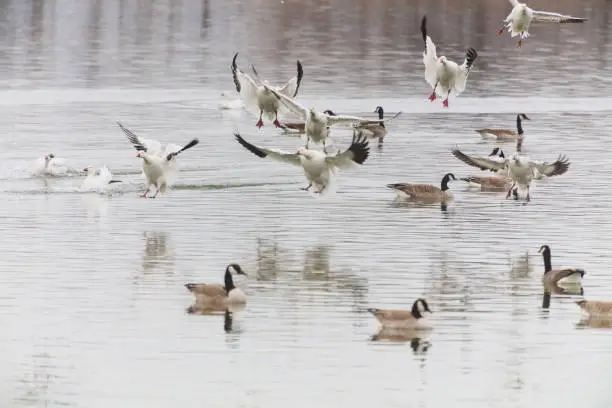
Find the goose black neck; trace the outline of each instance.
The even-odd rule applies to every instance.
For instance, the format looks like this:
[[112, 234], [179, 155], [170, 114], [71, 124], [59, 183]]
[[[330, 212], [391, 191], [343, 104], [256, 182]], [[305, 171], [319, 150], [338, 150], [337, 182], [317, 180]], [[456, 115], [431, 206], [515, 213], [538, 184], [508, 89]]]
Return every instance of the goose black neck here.
[[517, 114], [517, 131], [519, 135], [522, 135], [524, 132], [522, 126], [522, 121], [520, 113], [518, 116]]
[[544, 264], [545, 268], [545, 273], [546, 273], [552, 270], [551, 263], [551, 257], [550, 250], [545, 250], [543, 253]]
[[418, 301], [419, 300], [415, 301], [412, 307], [411, 314], [412, 314], [414, 318], [419, 319], [423, 317], [418, 307]]
[[517, 140], [516, 149], [516, 151], [519, 153], [521, 153], [522, 150], [523, 138], [521, 134]]
[[224, 280], [224, 284], [226, 292], [227, 293], [229, 293], [232, 289], [236, 288], [235, 287], [231, 273], [228, 266], [226, 270]]
[[449, 180], [449, 176], [447, 175], [442, 179], [441, 184], [441, 191], [443, 191], [443, 192], [449, 189], [448, 184]]
[[[382, 107], [379, 107], [378, 112], [378, 117], [380, 120], [384, 119], [384, 112]], [[383, 128], [385, 128], [385, 126], [384, 122], [379, 122], [380, 126]]]

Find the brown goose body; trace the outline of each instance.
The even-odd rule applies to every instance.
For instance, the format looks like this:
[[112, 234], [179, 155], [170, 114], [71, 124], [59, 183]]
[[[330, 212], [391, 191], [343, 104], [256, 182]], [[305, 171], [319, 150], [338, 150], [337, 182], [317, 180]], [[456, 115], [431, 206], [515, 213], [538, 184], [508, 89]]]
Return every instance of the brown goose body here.
[[583, 312], [591, 316], [607, 316], [612, 317], [612, 302], [608, 301], [582, 300], [576, 302]]
[[542, 278], [542, 281], [545, 286], [551, 285], [555, 285], [559, 283], [576, 283], [580, 284], [585, 273], [584, 269], [576, 268], [552, 269], [551, 264], [551, 252], [548, 245], [542, 245], [539, 251], [543, 256], [545, 267], [545, 272]]
[[419, 298], [414, 302], [411, 310], [385, 309], [376, 309], [372, 308], [366, 310], [376, 318], [383, 328], [388, 329], [421, 329], [430, 328], [431, 326], [425, 318], [425, 313], [427, 312], [432, 313], [425, 299]]
[[238, 264], [231, 264], [226, 267], [223, 286], [219, 284], [189, 283], [184, 286], [196, 297], [196, 304], [213, 304], [214, 307], [221, 307], [228, 304], [239, 304], [246, 303], [246, 296], [242, 290], [234, 285], [232, 274], [237, 274], [246, 275]]
[[521, 113], [517, 115], [516, 120], [517, 130], [503, 129], [497, 129], [487, 128], [474, 130], [478, 133], [484, 138], [492, 138], [498, 141], [517, 141], [517, 151], [521, 151], [522, 142], [524, 137], [524, 132], [522, 126], [522, 119], [530, 120], [525, 114]]
[[469, 176], [465, 178], [461, 178], [461, 180], [480, 186], [481, 191], [504, 191], [510, 186], [510, 182], [507, 178], [495, 176]]
[[416, 184], [402, 183], [388, 184], [387, 187], [395, 190], [399, 198], [405, 198], [415, 200], [422, 200], [436, 202], [443, 202], [452, 200], [453, 196], [448, 187], [448, 183], [451, 179], [456, 180], [455, 176], [451, 173], [447, 173], [442, 179], [440, 188], [429, 184]]

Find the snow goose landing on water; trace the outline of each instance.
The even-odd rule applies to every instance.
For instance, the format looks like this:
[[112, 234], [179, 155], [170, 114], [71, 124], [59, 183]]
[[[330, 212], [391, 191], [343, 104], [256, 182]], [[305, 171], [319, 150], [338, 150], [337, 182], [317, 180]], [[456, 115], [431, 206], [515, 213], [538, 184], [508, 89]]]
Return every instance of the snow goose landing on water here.
[[537, 179], [540, 174], [551, 176], [564, 174], [568, 169], [570, 164], [567, 157], [560, 155], [558, 159], [552, 163], [541, 163], [529, 161], [528, 158], [516, 153], [507, 161], [508, 169], [508, 175], [512, 180], [512, 184], [505, 198], [509, 198], [512, 191], [516, 185], [527, 190], [526, 200], [530, 202], [530, 187], [532, 179]]
[[529, 33], [530, 23], [535, 22], [570, 23], [582, 23], [588, 20], [585, 18], [579, 18], [550, 12], [538, 11], [533, 10], [524, 3], [521, 3], [517, 0], [509, 0], [513, 8], [509, 15], [505, 19], [501, 28], [497, 31], [497, 35], [502, 35], [504, 28], [508, 28], [512, 39], [518, 35], [517, 48], [521, 48], [522, 39], [529, 37]]
[[341, 153], [333, 154], [328, 154], [315, 150], [309, 150], [305, 148], [299, 148], [296, 153], [290, 153], [260, 148], [251, 144], [244, 139], [237, 133], [235, 133], [236, 140], [245, 148], [260, 158], [264, 158], [268, 157], [276, 160], [295, 165], [302, 166], [305, 176], [309, 182], [308, 186], [301, 189], [308, 191], [313, 185], [315, 189], [314, 193], [319, 194], [323, 193], [329, 184], [332, 176], [336, 168], [348, 168], [355, 164], [363, 164], [369, 155], [369, 149], [366, 137], [353, 137], [352, 143], [348, 149]]
[[303, 75], [303, 70], [300, 60], [297, 61], [297, 76], [290, 79], [289, 82], [282, 87], [273, 87], [266, 81], [261, 82], [254, 68], [255, 78], [254, 78], [240, 70], [237, 66], [236, 61], [238, 54], [237, 52], [233, 58], [231, 68], [235, 86], [246, 108], [252, 110], [257, 110], [259, 113], [259, 119], [256, 125], [260, 129], [263, 125], [262, 116], [264, 115], [277, 127], [281, 127], [278, 118], [278, 112], [281, 106], [277, 98], [272, 95], [270, 91], [272, 89], [286, 96], [294, 97], [297, 95]]
[[56, 157], [53, 153], [51, 153], [41, 158], [38, 159], [38, 163], [36, 169], [34, 170], [34, 174], [40, 176], [53, 176], [57, 177], [69, 175], [78, 174], [77, 170], [67, 165], [65, 159]]
[[154, 140], [140, 138], [127, 128], [123, 127], [121, 123], [117, 122], [120, 127], [138, 152], [137, 157], [143, 159], [143, 171], [146, 177], [147, 189], [140, 197], [146, 198], [152, 184], [156, 189], [155, 193], [151, 198], [155, 198], [159, 192], [165, 193], [168, 185], [172, 182], [174, 174], [176, 170], [176, 156], [182, 152], [192, 147], [196, 146], [199, 142], [198, 138], [193, 139], [183, 147], [176, 145], [168, 145], [165, 150], [164, 155], [159, 155], [161, 148], [161, 144]]
[[424, 15], [421, 25], [421, 30], [426, 49], [423, 55], [423, 60], [425, 67], [425, 78], [427, 83], [434, 88], [429, 100], [433, 102], [436, 98], [436, 94], [445, 98], [443, 102], [443, 107], [448, 107], [448, 98], [452, 90], [457, 95], [464, 91], [468, 75], [471, 68], [478, 55], [474, 48], [468, 48], [466, 54], [466, 58], [461, 66], [443, 56], [438, 58], [436, 54], [436, 47], [432, 40], [428, 35], [426, 25], [427, 19]]
[[306, 108], [293, 99], [273, 90], [272, 92], [279, 100], [283, 104], [292, 111], [300, 116], [305, 122], [304, 129], [306, 136], [306, 143], [305, 148], [308, 149], [308, 144], [310, 140], [316, 143], [323, 143], [324, 152], [326, 152], [326, 140], [329, 134], [329, 127], [333, 125], [342, 123], [347, 124], [359, 125], [363, 123], [383, 122], [383, 119], [373, 120], [354, 116], [336, 115], [331, 111], [327, 110], [323, 112], [319, 111], [314, 108]]
[[110, 184], [122, 182], [119, 180], [113, 180], [112, 175], [110, 171], [107, 166], [102, 166], [101, 168], [97, 168], [90, 166], [83, 169], [83, 170], [87, 175], [82, 184], [81, 189], [101, 189]]

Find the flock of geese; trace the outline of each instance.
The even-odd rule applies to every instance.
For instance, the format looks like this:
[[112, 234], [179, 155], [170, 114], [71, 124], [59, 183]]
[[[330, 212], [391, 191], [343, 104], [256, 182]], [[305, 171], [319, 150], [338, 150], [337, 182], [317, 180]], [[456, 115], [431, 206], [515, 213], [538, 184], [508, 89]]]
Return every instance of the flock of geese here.
[[[305, 145], [298, 147], [295, 152], [287, 152], [256, 146], [235, 132], [236, 142], [259, 158], [267, 158], [302, 167], [308, 184], [303, 189], [317, 196], [325, 193], [337, 169], [344, 169], [363, 164], [369, 157], [369, 139], [383, 139], [387, 133], [383, 107], [377, 107], [378, 120], [339, 114], [331, 110], [322, 111], [312, 107], [305, 107], [296, 100], [304, 73], [302, 63], [297, 60], [297, 75], [282, 86], [275, 86], [261, 79], [255, 67], [251, 64], [249, 74], [238, 67], [236, 52], [230, 64], [234, 86], [244, 107], [257, 117], [256, 127], [262, 128], [265, 120], [285, 132], [305, 135]], [[569, 158], [561, 155], [553, 162], [531, 160], [521, 154], [524, 141], [523, 121], [531, 119], [522, 112], [516, 116], [516, 130], [502, 129], [476, 129], [483, 138], [516, 143], [516, 151], [507, 155], [498, 146], [487, 156], [467, 154], [456, 148], [451, 150], [453, 156], [468, 165], [495, 175], [473, 175], [459, 179], [486, 191], [507, 191], [506, 199], [512, 195], [518, 200], [522, 192], [526, 192], [525, 200], [531, 200], [531, 181], [565, 174], [570, 166]], [[427, 18], [423, 16], [420, 29], [424, 43], [423, 59], [425, 80], [433, 88], [428, 100], [442, 99], [442, 106], [448, 108], [450, 94], [458, 95], [465, 90], [469, 73], [478, 57], [478, 51], [468, 47], [461, 65], [436, 54], [436, 47], [427, 30]], [[165, 193], [177, 175], [177, 156], [198, 144], [198, 139], [193, 139], [183, 146], [171, 144], [164, 146], [157, 141], [138, 136], [119, 122], [120, 128], [136, 150], [138, 158], [142, 159], [146, 188], [141, 197], [155, 198], [159, 192]], [[245, 305], [248, 297], [233, 281], [237, 275], [247, 275], [238, 264], [232, 263], [225, 270], [223, 284], [189, 283], [184, 286], [196, 297], [195, 307], [200, 309], [225, 311]], [[509, 0], [513, 7], [498, 34], [507, 28], [512, 38], [518, 37], [517, 48], [528, 37], [530, 25], [537, 22], [580, 23], [587, 19], [534, 10], [516, 0]], [[426, 299], [420, 298], [414, 301], [411, 310], [397, 310], [367, 309], [385, 329], [416, 329], [432, 327], [427, 318], [432, 312]], [[458, 179], [451, 173], [446, 173], [438, 186], [424, 184], [396, 183], [386, 185], [402, 199], [444, 203], [453, 199], [448, 183]], [[551, 249], [545, 244], [540, 249], [545, 267], [542, 283], [556, 291], [565, 291], [559, 285], [573, 280], [580, 288], [585, 271], [579, 268], [551, 269]], [[106, 167], [97, 169], [91, 166], [83, 170], [88, 174], [83, 185], [99, 187], [118, 182]], [[335, 125], [348, 125], [354, 130], [351, 144], [344, 151], [332, 149], [331, 130]], [[578, 304], [582, 310], [592, 315], [612, 313], [612, 302], [581, 300]], [[73, 171], [51, 153], [45, 156], [41, 171], [47, 175]], [[301, 120], [281, 122], [279, 118], [289, 114], [295, 115]], [[322, 145], [322, 151], [311, 148], [311, 144]], [[400, 112], [390, 119], [400, 116]]]

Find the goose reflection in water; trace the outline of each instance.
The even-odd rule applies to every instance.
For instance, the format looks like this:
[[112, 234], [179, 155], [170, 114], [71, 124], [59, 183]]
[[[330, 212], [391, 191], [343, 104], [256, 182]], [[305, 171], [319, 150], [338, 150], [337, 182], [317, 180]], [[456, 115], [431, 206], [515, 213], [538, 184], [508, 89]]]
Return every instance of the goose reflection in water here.
[[385, 341], [401, 343], [410, 342], [410, 346], [414, 353], [418, 355], [425, 355], [431, 346], [431, 342], [423, 337], [423, 331], [400, 329], [393, 329], [383, 328], [371, 337], [371, 340], [376, 342]]
[[566, 287], [562, 287], [554, 283], [543, 283], [544, 289], [542, 303], [542, 309], [549, 309], [551, 301], [552, 294], [561, 295], [572, 296], [570, 295], [579, 296], [577, 295], [584, 296], [584, 289], [581, 285]]
[[264, 239], [258, 237], [257, 242], [257, 270], [256, 277], [257, 281], [273, 281], [277, 279], [279, 271], [281, 270], [280, 263], [281, 265], [280, 259], [282, 255], [282, 250], [280, 250], [276, 241], [272, 241], [271, 243]]
[[174, 255], [166, 232], [144, 232], [143, 235], [145, 239], [145, 247], [142, 259], [142, 268], [145, 272], [160, 268], [172, 270], [174, 263]]
[[193, 315], [208, 316], [223, 316], [223, 328], [226, 333], [233, 332], [240, 332], [243, 313], [247, 304], [227, 305], [228, 306], [206, 302], [202, 303], [197, 301], [195, 303], [186, 308], [186, 313]]

